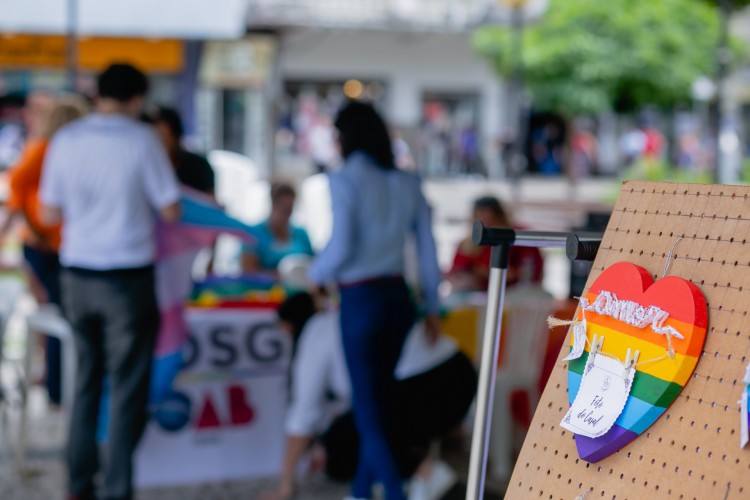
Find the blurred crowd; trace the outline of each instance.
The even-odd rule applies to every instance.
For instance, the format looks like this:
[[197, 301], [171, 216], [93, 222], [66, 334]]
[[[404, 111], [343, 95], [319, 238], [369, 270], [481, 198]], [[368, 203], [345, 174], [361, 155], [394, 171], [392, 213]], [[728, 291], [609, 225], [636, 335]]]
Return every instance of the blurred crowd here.
[[[399, 135], [394, 135], [371, 104], [350, 100], [340, 108], [325, 137], [334, 141], [343, 165], [332, 171], [326, 163], [334, 153], [320, 152], [320, 169], [328, 172], [334, 227], [327, 247], [316, 254], [305, 229], [292, 223], [297, 192], [293, 183], [272, 182], [270, 191], [271, 207], [266, 219], [251, 227], [255, 242], [241, 246], [239, 258], [243, 275], [261, 273], [279, 280], [279, 264], [292, 255], [305, 264], [308, 291], [290, 296], [279, 310], [279, 322], [295, 341], [286, 449], [277, 490], [266, 493], [268, 499], [292, 498], [299, 461], [312, 449], [330, 478], [352, 481], [352, 498], [370, 498], [374, 483], [382, 484], [387, 500], [407, 498], [404, 480], [412, 478], [407, 495], [414, 500], [438, 498], [455, 480], [455, 472], [435, 454], [435, 442], [462, 425], [473, 399], [477, 379], [472, 362], [440, 330], [438, 318], [444, 296], [486, 291], [491, 253], [467, 237], [457, 246], [451, 269], [439, 270], [432, 228], [432, 213]], [[184, 128], [179, 113], [168, 107], [144, 106], [149, 81], [137, 68], [117, 63], [98, 75], [98, 94], [91, 100], [71, 94], [31, 93], [18, 114], [19, 128], [3, 128], [4, 159], [12, 160], [5, 217], [0, 228], [3, 239], [19, 229], [30, 282], [37, 300], [60, 308], [73, 329], [79, 361], [66, 458], [70, 499], [132, 498], [132, 456], [146, 424], [150, 370], [159, 324], [154, 272], [157, 224], [177, 223], [181, 216], [181, 190], [188, 189], [215, 203], [215, 173], [206, 158], [183, 147]], [[537, 249], [513, 248], [509, 259], [508, 286], [541, 283], [543, 260]], [[499, 199], [489, 194], [477, 199], [471, 208], [471, 221], [491, 226], [515, 226]], [[60, 346], [53, 340], [46, 341], [46, 382], [51, 404], [60, 404]], [[104, 376], [109, 380], [109, 441], [100, 462], [96, 426]], [[410, 264], [404, 253], [411, 241], [418, 257]], [[416, 267], [417, 281], [406, 283], [410, 265]]]

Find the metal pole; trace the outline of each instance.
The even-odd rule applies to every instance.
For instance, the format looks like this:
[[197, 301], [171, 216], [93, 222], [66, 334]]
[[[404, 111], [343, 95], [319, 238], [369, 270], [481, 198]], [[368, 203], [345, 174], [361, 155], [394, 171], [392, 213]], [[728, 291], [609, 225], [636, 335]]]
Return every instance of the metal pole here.
[[[512, 34], [511, 51], [513, 62], [508, 92], [508, 121], [513, 133], [509, 157], [511, 178], [513, 184], [518, 184], [522, 173], [523, 129], [523, 93], [522, 89], [523, 83], [523, 58], [522, 54], [523, 46], [524, 11], [525, 1], [517, 1], [512, 3], [511, 22], [511, 30]], [[514, 192], [518, 192], [517, 188]]]
[[717, 50], [716, 96], [717, 113], [716, 118], [715, 141], [715, 175], [718, 183], [730, 183], [734, 181], [732, 173], [727, 171], [729, 167], [722, 151], [721, 144], [721, 138], [725, 123], [724, 111], [726, 96], [726, 82], [731, 56], [729, 45], [729, 19], [733, 2], [732, 0], [719, 0], [720, 32]]
[[[491, 227], [485, 227], [482, 223], [477, 223], [473, 226], [472, 239], [476, 245], [497, 247], [507, 242], [515, 246], [545, 248], [566, 248], [567, 240], [569, 233], [565, 232], [538, 231], [524, 230], [516, 230], [511, 228]], [[593, 233], [575, 233], [588, 235]]]
[[66, 58], [67, 86], [69, 91], [76, 92], [78, 72], [77, 46], [78, 38], [77, 34], [78, 14], [78, 0], [67, 0], [67, 27], [66, 50]]
[[[487, 310], [483, 335], [479, 379], [471, 448], [470, 461], [466, 500], [481, 500], [484, 496], [486, 473], [486, 466], [495, 389], [497, 360], [502, 330], [501, 326], [507, 276], [507, 256], [504, 268], [491, 267], [490, 271]], [[504, 250], [500, 247], [492, 247], [493, 254]], [[509, 250], [510, 244], [505, 244], [507, 247], [506, 254]]]
[[602, 233], [595, 233], [583, 232], [581, 233], [571, 233], [567, 236], [566, 243], [566, 255], [571, 262], [576, 261], [593, 261], [595, 258], [601, 243], [603, 237]]
[[482, 500], [484, 496], [487, 458], [495, 390], [497, 360], [502, 332], [502, 320], [510, 249], [512, 245], [536, 247], [566, 247], [567, 233], [562, 233], [531, 231], [518, 231], [508, 228], [486, 228], [480, 223], [475, 223], [471, 237], [476, 245], [492, 246], [487, 308], [483, 334], [480, 367], [467, 488], [466, 500]]

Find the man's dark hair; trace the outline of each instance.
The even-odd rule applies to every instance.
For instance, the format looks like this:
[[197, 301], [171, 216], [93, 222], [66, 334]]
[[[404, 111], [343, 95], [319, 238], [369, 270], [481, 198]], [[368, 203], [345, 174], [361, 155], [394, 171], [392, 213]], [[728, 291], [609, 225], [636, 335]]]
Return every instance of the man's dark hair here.
[[152, 123], [157, 124], [164, 123], [175, 138], [179, 140], [184, 136], [184, 126], [180, 114], [176, 109], [170, 107], [158, 106], [151, 117]]
[[147, 77], [139, 70], [133, 66], [128, 64], [112, 64], [98, 76], [98, 93], [100, 97], [113, 99], [120, 102], [125, 103], [136, 97], [143, 96], [147, 93], [149, 87]]
[[0, 96], [0, 108], [23, 108], [26, 104], [27, 99], [26, 95], [19, 93], [11, 93], [6, 95]]
[[339, 112], [335, 121], [335, 126], [339, 132], [339, 138], [341, 145], [342, 155], [347, 158], [356, 151], [360, 151], [369, 155], [380, 168], [387, 169], [393, 169], [395, 165], [390, 137], [385, 122], [372, 105], [358, 101], [349, 101]]

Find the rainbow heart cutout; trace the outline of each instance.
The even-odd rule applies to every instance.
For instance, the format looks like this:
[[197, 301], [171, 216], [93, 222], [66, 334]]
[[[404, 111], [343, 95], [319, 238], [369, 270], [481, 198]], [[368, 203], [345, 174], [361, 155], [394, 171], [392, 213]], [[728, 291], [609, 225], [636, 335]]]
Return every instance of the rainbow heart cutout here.
[[[675, 355], [673, 359], [667, 358], [637, 366], [632, 388], [624, 409], [611, 429], [603, 436], [596, 438], [575, 435], [576, 446], [581, 459], [594, 463], [618, 451], [648, 429], [669, 407], [689, 380], [700, 358], [706, 338], [708, 315], [705, 297], [699, 288], [690, 281], [674, 276], [665, 277], [655, 282], [646, 269], [631, 263], [621, 262], [604, 269], [585, 296], [592, 304], [601, 291], [613, 292], [618, 299], [635, 302], [643, 306], [657, 306], [670, 315], [664, 325], [674, 327], [684, 338], [671, 338]], [[608, 316], [586, 311], [587, 337], [590, 343], [595, 335], [604, 336], [603, 351], [613, 355], [624, 361], [628, 349], [640, 351], [640, 362], [663, 357], [667, 347], [666, 335], [657, 334], [649, 327], [639, 328]], [[568, 363], [568, 393], [571, 406], [577, 394], [590, 349], [588, 344], [582, 356]]]

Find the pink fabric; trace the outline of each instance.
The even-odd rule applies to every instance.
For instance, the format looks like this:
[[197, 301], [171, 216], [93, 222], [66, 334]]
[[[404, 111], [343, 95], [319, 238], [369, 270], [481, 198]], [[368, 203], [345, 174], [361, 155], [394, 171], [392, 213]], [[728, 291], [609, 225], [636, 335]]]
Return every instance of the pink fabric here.
[[183, 317], [184, 303], [189, 296], [192, 285], [190, 276], [194, 258], [201, 249], [211, 247], [218, 235], [226, 233], [232, 234], [250, 242], [254, 241], [250, 227], [226, 215], [213, 201], [202, 194], [190, 189], [183, 189], [182, 203], [183, 207], [182, 221], [173, 224], [161, 223], [157, 226], [157, 290], [161, 319], [161, 323], [156, 352], [156, 358], [178, 352], [187, 338], [187, 326]]
[[160, 311], [161, 325], [156, 347], [155, 356], [160, 357], [180, 350], [187, 339], [188, 335], [188, 330], [184, 315], [184, 305], [180, 303]]

